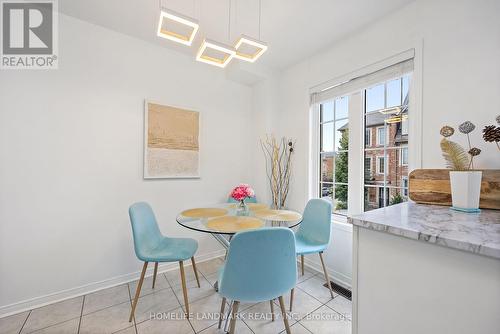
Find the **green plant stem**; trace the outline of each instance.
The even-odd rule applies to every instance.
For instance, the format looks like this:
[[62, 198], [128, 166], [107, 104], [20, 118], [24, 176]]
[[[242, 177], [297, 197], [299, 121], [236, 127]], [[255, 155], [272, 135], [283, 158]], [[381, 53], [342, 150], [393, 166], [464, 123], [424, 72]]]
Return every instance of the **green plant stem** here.
[[[474, 169], [473, 158], [472, 154], [471, 156], [470, 163], [469, 162], [469, 167], [468, 169], [470, 170], [472, 166], [472, 169]], [[469, 152], [472, 149], [470, 139], [469, 133], [467, 133], [468, 144], [469, 146]]]

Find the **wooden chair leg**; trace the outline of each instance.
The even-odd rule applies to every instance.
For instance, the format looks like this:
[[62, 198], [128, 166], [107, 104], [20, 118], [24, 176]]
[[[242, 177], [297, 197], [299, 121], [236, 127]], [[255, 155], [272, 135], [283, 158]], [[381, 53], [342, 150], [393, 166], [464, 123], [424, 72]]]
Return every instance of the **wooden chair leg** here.
[[270, 307], [271, 311], [272, 321], [275, 321], [274, 306], [273, 300], [270, 300]]
[[201, 287], [200, 284], [199, 278], [197, 270], [196, 265], [194, 258], [194, 257], [195, 256], [191, 257], [191, 260], [194, 272], [197, 282], [197, 284], [199, 288]]
[[301, 268], [302, 276], [304, 276], [304, 255], [301, 255]]
[[154, 290], [155, 286], [156, 279], [158, 267], [158, 262], [155, 262], [154, 270], [153, 279], [152, 287]]
[[226, 302], [226, 298], [224, 297], [223, 296], [220, 311], [220, 316], [218, 324], [218, 327], [220, 330], [221, 326], [224, 316], [225, 306]]
[[292, 312], [293, 305], [294, 289], [295, 288], [292, 288], [290, 296], [290, 312]]
[[187, 291], [185, 275], [183, 263], [183, 261], [179, 261], [180, 270], [182, 286], [184, 299], [186, 313], [186, 317], [189, 318], [189, 305]]
[[283, 296], [280, 296], [279, 299], [280, 306], [286, 331], [287, 334], [291, 334], [290, 328], [286, 312], [285, 307]]
[[234, 301], [233, 306], [231, 317], [230, 327], [229, 330], [229, 334], [234, 334], [235, 332], [235, 328], [237, 316], [239, 305], [239, 301]]
[[332, 289], [330, 280], [326, 269], [322, 255], [323, 252], [320, 252], [319, 254], [321, 262], [325, 277], [327, 284], [328, 287], [331, 295], [331, 298], [334, 298], [333, 290]]
[[134, 299], [131, 311], [129, 318], [129, 322], [131, 322], [133, 317], [134, 317], [135, 310], [137, 305], [140, 293], [144, 279], [146, 271], [148, 264], [148, 262], [146, 261], [143, 266], [140, 279], [136, 288], [135, 296]]

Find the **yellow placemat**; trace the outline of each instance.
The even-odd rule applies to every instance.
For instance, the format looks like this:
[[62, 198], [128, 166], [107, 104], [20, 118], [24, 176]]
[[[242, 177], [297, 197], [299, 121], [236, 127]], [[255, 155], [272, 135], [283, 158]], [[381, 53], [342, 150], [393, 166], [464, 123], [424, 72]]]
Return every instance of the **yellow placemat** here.
[[243, 216], [224, 216], [212, 219], [207, 223], [207, 227], [213, 230], [224, 232], [237, 232], [250, 229], [254, 229], [262, 227], [265, 223], [259, 219], [253, 217]]
[[194, 208], [196, 209], [191, 209], [181, 212], [181, 215], [188, 217], [195, 218], [208, 218], [222, 216], [226, 215], [228, 211], [226, 209], [216, 208]]
[[[268, 205], [261, 203], [248, 203], [246, 204], [250, 211], [257, 211], [265, 209], [268, 209], [269, 207]], [[234, 203], [229, 205], [229, 208], [237, 208], [239, 204], [238, 203]]]
[[296, 212], [288, 210], [273, 210], [267, 209], [269, 210], [262, 210], [255, 212], [255, 216], [266, 220], [275, 221], [296, 221], [301, 219], [302, 215]]

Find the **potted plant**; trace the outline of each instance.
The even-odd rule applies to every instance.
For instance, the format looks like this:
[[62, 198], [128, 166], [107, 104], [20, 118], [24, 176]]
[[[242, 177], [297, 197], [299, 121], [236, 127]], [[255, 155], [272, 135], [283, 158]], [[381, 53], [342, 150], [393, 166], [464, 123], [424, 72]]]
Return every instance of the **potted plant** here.
[[443, 137], [440, 144], [443, 156], [446, 162], [447, 167], [451, 169], [450, 174], [450, 178], [452, 201], [452, 205], [454, 209], [470, 212], [475, 212], [479, 210], [479, 204], [482, 174], [482, 171], [474, 170], [474, 157], [478, 156], [482, 151], [478, 148], [471, 146], [469, 134], [475, 129], [475, 125], [467, 120], [459, 126], [459, 131], [467, 136], [469, 148], [468, 152], [459, 144], [448, 139], [454, 134], [455, 130], [449, 126], [442, 127], [440, 132]]

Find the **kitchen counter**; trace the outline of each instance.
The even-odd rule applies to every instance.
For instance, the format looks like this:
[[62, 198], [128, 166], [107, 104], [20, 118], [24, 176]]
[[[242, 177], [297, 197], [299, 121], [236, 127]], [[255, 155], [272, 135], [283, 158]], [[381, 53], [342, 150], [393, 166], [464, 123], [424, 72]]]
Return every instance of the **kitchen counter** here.
[[465, 213], [452, 210], [448, 207], [442, 206], [417, 204], [413, 202], [407, 202], [371, 211], [349, 218], [349, 222], [356, 226], [377, 231], [384, 232], [403, 237], [483, 255], [500, 259], [500, 210], [492, 210], [482, 209], [480, 213]]
[[459, 334], [480, 333], [500, 333], [500, 229], [500, 210], [483, 210], [479, 213], [473, 214], [452, 211], [449, 207], [417, 204], [409, 202], [374, 210], [349, 218], [349, 222], [353, 225], [352, 334], [394, 334], [449, 333]]

